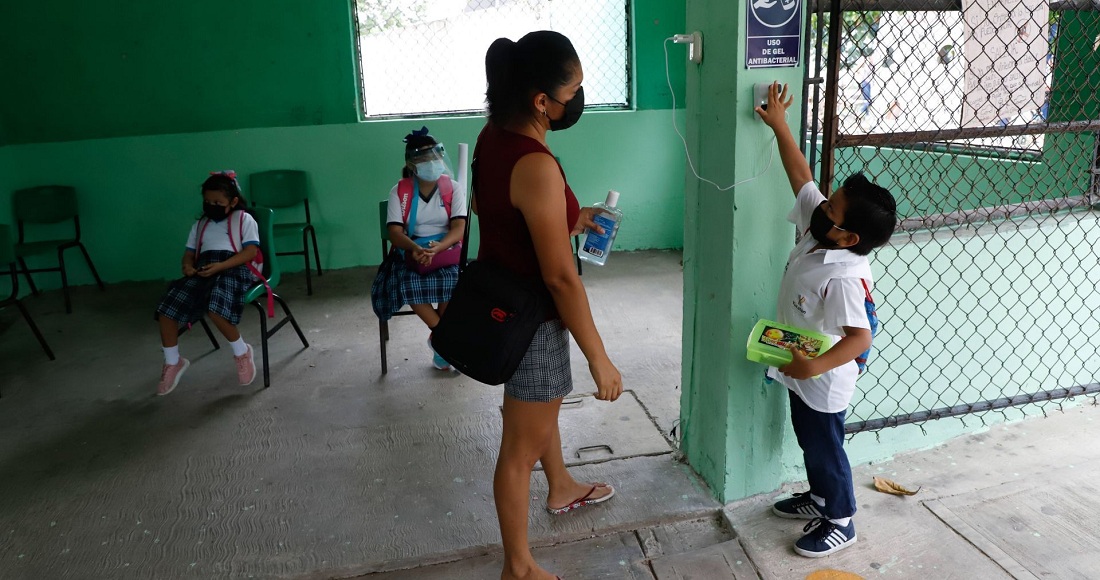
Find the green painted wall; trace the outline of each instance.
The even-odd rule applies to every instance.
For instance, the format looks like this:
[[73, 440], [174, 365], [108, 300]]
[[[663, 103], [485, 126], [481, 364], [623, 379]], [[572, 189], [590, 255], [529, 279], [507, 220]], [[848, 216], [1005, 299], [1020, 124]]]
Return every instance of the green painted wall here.
[[672, 104], [672, 97], [669, 92], [668, 83], [670, 79], [679, 99], [677, 106], [683, 108], [684, 88], [686, 69], [683, 65], [686, 49], [682, 46], [669, 43], [669, 60], [668, 77], [666, 77], [663, 43], [666, 38], [687, 31], [686, 22], [685, 0], [633, 0], [635, 69], [634, 76], [637, 109], [670, 109]]
[[[793, 231], [784, 218], [794, 198], [778, 159], [761, 178], [724, 193], [689, 176], [686, 183], [683, 390], [681, 409], [683, 449], [694, 467], [725, 502], [775, 488], [790, 475], [791, 449], [785, 429], [787, 413], [784, 392], [762, 385], [762, 368], [744, 359], [745, 339], [757, 318], [775, 316], [775, 298]], [[750, 178], [764, 170], [774, 147], [769, 129], [752, 113], [752, 84], [777, 80], [791, 84], [795, 95], [800, 93], [802, 69], [744, 70], [744, 3], [733, 4], [720, 0], [700, 0], [688, 2], [688, 28], [701, 30], [704, 38], [704, 63], [688, 66], [687, 130], [690, 147], [702, 175], [723, 185]]]
[[0, 107], [11, 144], [254, 127], [314, 125], [357, 121], [355, 94], [356, 76], [348, 0], [239, 0], [232, 2], [201, 0], [174, 3], [119, 0], [105, 3], [54, 0], [42, 2], [4, 2], [0, 17], [0, 76], [18, 90], [5, 90], [0, 97]]
[[[352, 123], [359, 120], [358, 77], [350, 0], [240, 0], [233, 2], [199, 0], [183, 3], [144, 2], [133, 0], [93, 3], [65, 0], [43, 2], [4, 2], [0, 9], [0, 76], [17, 89], [0, 92], [0, 143], [32, 143], [266, 127], [283, 127]], [[685, 0], [637, 0], [633, 5], [636, 62], [633, 68], [638, 109], [666, 109], [670, 102], [659, 41], [683, 29]], [[673, 79], [682, 91], [683, 71], [678, 68]]]
[[[456, 154], [458, 141], [473, 143], [484, 122], [482, 118], [454, 118], [443, 120], [379, 122], [324, 126], [258, 129], [13, 146], [5, 148], [18, 171], [0, 196], [0, 207], [10, 212], [10, 190], [50, 181], [78, 187], [87, 245], [105, 281], [160, 279], [178, 276], [178, 259], [189, 227], [200, 208], [199, 185], [211, 169], [237, 169], [247, 193], [249, 173], [275, 168], [303, 169], [310, 173], [313, 209], [325, 267], [339, 268], [380, 262], [377, 206], [399, 177], [403, 159], [403, 135], [424, 123]], [[669, 126], [669, 110], [625, 113], [588, 113], [574, 129], [550, 137], [551, 147], [561, 158], [571, 184], [583, 205], [601, 201], [610, 187], [622, 191], [620, 205], [627, 217], [616, 244], [620, 249], [677, 248], [682, 244], [682, 147]], [[82, 267], [74, 266], [74, 283], [91, 282]], [[290, 261], [288, 270], [301, 270], [301, 261]]]

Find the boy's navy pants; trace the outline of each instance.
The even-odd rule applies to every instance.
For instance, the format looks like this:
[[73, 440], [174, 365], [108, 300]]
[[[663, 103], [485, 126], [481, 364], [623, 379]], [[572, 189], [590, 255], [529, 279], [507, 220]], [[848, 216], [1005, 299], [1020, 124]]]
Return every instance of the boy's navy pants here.
[[811, 494], [824, 498], [826, 503], [822, 511], [829, 520], [850, 517], [856, 512], [854, 491], [850, 464], [843, 448], [845, 411], [834, 413], [824, 413], [811, 409], [793, 392], [789, 391], [792, 423], [799, 445], [802, 449]]

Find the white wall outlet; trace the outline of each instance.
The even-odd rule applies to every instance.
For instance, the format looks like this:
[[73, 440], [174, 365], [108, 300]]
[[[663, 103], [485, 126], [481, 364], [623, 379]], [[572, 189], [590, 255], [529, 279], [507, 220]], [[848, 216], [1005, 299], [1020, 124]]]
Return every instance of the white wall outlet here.
[[697, 64], [701, 64], [703, 57], [703, 44], [702, 33], [699, 31], [695, 31], [691, 34], [692, 38], [689, 48], [688, 56], [690, 61]]
[[673, 36], [673, 42], [680, 44], [689, 44], [688, 56], [689, 61], [701, 65], [703, 53], [702, 40], [702, 35], [700, 31], [695, 31], [689, 34], [678, 34]]

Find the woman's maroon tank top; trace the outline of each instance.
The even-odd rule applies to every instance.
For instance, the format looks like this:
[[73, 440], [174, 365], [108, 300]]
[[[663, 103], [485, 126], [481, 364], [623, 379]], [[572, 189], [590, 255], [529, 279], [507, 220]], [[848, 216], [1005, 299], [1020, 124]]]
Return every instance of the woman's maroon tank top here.
[[[524, 156], [533, 153], [552, 155], [549, 150], [535, 139], [499, 128], [488, 122], [478, 138], [474, 153], [476, 165], [473, 188], [476, 198], [480, 243], [478, 259], [498, 264], [521, 276], [541, 279], [540, 269], [531, 236], [522, 213], [511, 204], [510, 183], [514, 166]], [[579, 204], [567, 181], [563, 193], [566, 201], [566, 219], [561, 225], [568, 235], [580, 216]], [[551, 317], [558, 317], [555, 309]], [[559, 164], [563, 179], [565, 175]]]

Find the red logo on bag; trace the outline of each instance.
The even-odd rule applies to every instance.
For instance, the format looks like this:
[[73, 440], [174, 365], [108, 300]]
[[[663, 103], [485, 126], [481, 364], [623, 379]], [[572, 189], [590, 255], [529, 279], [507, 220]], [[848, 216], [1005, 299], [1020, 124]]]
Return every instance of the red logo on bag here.
[[512, 315], [499, 308], [494, 308], [491, 312], [491, 316], [496, 322], [503, 323]]

